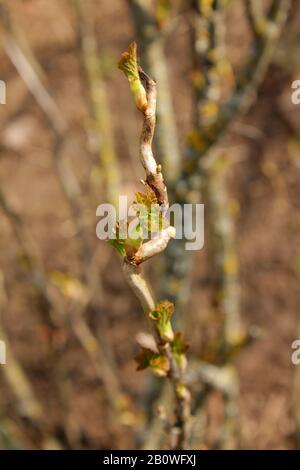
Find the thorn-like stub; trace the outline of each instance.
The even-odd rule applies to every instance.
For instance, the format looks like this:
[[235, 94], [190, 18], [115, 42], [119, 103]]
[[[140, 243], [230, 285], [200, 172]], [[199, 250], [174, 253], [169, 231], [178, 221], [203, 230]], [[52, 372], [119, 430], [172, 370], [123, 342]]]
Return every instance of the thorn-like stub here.
[[148, 86], [156, 86], [156, 81], [149, 76], [142, 68], [139, 64], [138, 69], [138, 71], [140, 79], [143, 83], [145, 86], [147, 90]]

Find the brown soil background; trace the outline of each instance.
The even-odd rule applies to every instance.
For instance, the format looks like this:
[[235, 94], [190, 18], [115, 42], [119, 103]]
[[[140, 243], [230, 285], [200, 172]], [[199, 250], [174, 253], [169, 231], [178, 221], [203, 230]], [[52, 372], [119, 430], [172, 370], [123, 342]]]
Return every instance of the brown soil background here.
[[[262, 337], [238, 354], [236, 360], [240, 382], [240, 448], [287, 449], [296, 447], [291, 399], [296, 368], [291, 362], [291, 342], [299, 337], [300, 215], [300, 107], [290, 105], [291, 80], [300, 79], [300, 43], [296, 33], [300, 18], [299, 3], [294, 1], [292, 13], [266, 78], [250, 111], [233, 126], [223, 145], [232, 153], [234, 164], [230, 176], [230, 190], [241, 206], [236, 225], [241, 274], [242, 299], [241, 314], [246, 325], [257, 325], [262, 330]], [[134, 448], [133, 426], [109, 419], [102, 386], [88, 358], [68, 328], [51, 332], [35, 293], [24, 275], [12, 231], [5, 217], [0, 216], [0, 261], [8, 296], [7, 308], [2, 312], [2, 322], [16, 356], [24, 368], [43, 407], [48, 434], [61, 438], [65, 447], [90, 448]], [[97, 187], [94, 201], [86, 195], [92, 162], [88, 152], [88, 144], [84, 126], [89, 118], [71, 4], [69, 0], [10, 0], [9, 5], [16, 22], [25, 34], [44, 70], [49, 88], [72, 129], [64, 148], [64, 157], [72, 164], [86, 196], [85, 204], [90, 223], [90, 238], [97, 253], [102, 283], [101, 312], [107, 319], [109, 337], [120, 373], [121, 383], [132, 402], [138, 406], [147, 373], [135, 371], [134, 357], [137, 351], [135, 335], [145, 327], [139, 306], [124, 281], [112, 249], [95, 238], [96, 208], [103, 201], [104, 193], [101, 186]], [[7, 105], [0, 107], [1, 142], [0, 180], [2, 190], [13, 207], [20, 213], [34, 240], [47, 272], [55, 270], [80, 275], [79, 252], [72, 221], [55, 174], [51, 157], [52, 135], [44, 116], [2, 50], [0, 50], [1, 78], [7, 82]], [[113, 120], [117, 153], [122, 170], [122, 195], [132, 192], [142, 172], [133, 167], [137, 157], [140, 117], [134, 109], [126, 82], [115, 65], [120, 54], [134, 37], [133, 27], [124, 0], [95, 0], [93, 4], [99, 45], [108, 62], [106, 83]], [[168, 39], [166, 48], [181, 148], [191, 124], [190, 63], [186, 25], [183, 21]], [[17, 413], [16, 398], [8, 386], [0, 370], [0, 416], [14, 438], [24, 447], [39, 448], [42, 444]], [[205, 261], [207, 252], [205, 247], [198, 254], [194, 269], [193, 290], [186, 314], [199, 321], [198, 330], [190, 339], [192, 353], [198, 350], [197, 340], [201, 341], [201, 325], [208, 316]], [[243, 60], [249, 38], [237, 10], [236, 17], [230, 19], [229, 50], [235, 65]], [[100, 326], [98, 319], [87, 312], [86, 317], [96, 334]], [[66, 425], [74, 439], [71, 443], [64, 436]], [[148, 269], [150, 277], [154, 270], [153, 262]]]

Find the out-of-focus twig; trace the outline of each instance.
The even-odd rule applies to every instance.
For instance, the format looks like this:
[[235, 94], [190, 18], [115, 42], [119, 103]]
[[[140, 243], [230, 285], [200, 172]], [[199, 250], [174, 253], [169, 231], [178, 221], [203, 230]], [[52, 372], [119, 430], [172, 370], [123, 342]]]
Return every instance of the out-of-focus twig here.
[[[226, 348], [231, 349], [234, 343], [244, 343], [244, 332], [239, 319], [239, 289], [237, 281], [237, 259], [234, 239], [233, 222], [228, 209], [228, 200], [225, 187], [224, 173], [213, 169], [211, 148], [218, 142], [237, 114], [246, 110], [251, 103], [268, 67], [276, 42], [286, 18], [290, 2], [289, 0], [273, 0], [263, 25], [261, 21], [258, 29], [254, 12], [249, 10], [250, 4], [246, 4], [248, 17], [257, 31], [254, 38], [254, 46], [246, 66], [241, 69], [230, 97], [223, 105], [219, 101], [219, 89], [218, 64], [224, 26], [220, 20], [221, 2], [193, 2], [194, 6], [200, 10], [201, 15], [197, 21], [193, 20], [196, 68], [195, 83], [197, 100], [195, 115], [195, 127], [185, 159], [182, 175], [174, 186], [176, 197], [182, 204], [189, 202], [198, 202], [200, 193], [207, 196], [207, 204], [211, 211], [208, 215], [211, 250], [212, 255], [210, 259], [217, 277], [214, 296], [224, 316], [224, 323], [222, 347], [220, 352], [227, 363]], [[184, 244], [176, 242], [176, 248], [170, 244], [166, 251], [167, 278], [165, 282], [165, 295], [175, 301], [184, 298], [188, 288], [188, 274], [191, 264], [189, 253], [184, 251]], [[233, 413], [233, 404], [236, 399], [236, 386], [224, 398], [225, 418], [223, 446], [231, 446], [236, 433], [235, 413]]]
[[14, 232], [15, 236], [23, 255], [27, 262], [27, 270], [35, 286], [50, 310], [51, 322], [54, 327], [59, 327], [69, 322], [72, 330], [82, 346], [92, 361], [95, 369], [98, 375], [103, 382], [106, 392], [107, 398], [113, 410], [119, 411], [119, 407], [122, 402], [122, 394], [119, 382], [114, 367], [105, 351], [101, 338], [97, 339], [84, 319], [83, 314], [90, 301], [89, 295], [80, 303], [67, 310], [62, 306], [54, 294], [54, 287], [49, 281], [41, 263], [35, 245], [27, 231], [20, 216], [11, 208], [2, 191], [0, 194], [0, 206], [6, 215]]
[[[205, 400], [209, 394], [210, 390], [216, 390], [220, 392], [223, 398], [223, 424], [220, 430], [217, 446], [222, 449], [236, 449], [238, 445], [238, 424], [239, 408], [238, 403], [239, 387], [237, 373], [235, 368], [232, 364], [227, 364], [220, 366], [206, 363], [202, 361], [197, 361], [197, 363], [192, 363], [186, 375], [187, 382], [192, 386], [192, 384], [201, 385], [196, 406], [195, 413], [201, 412]], [[193, 429], [194, 438], [198, 438], [197, 445], [204, 443], [199, 440], [199, 429], [203, 430], [195, 418]]]
[[[199, 194], [203, 191], [205, 183], [204, 171], [205, 159], [209, 157], [209, 152], [212, 147], [217, 144], [236, 116], [246, 110], [253, 100], [269, 64], [280, 33], [285, 22], [291, 0], [273, 0], [266, 16], [265, 28], [261, 32], [260, 36], [255, 38], [249, 59], [236, 78], [234, 88], [229, 99], [222, 104], [216, 104], [216, 69], [215, 65], [216, 51], [209, 48], [215, 44], [219, 36], [217, 30], [225, 25], [220, 25], [219, 16], [215, 10], [220, 2], [199, 2], [207, 8], [206, 13], [211, 22], [203, 24], [203, 19], [200, 18], [200, 24], [193, 22], [194, 27], [209, 26], [209, 30], [204, 34], [204, 45], [199, 39], [199, 34], [194, 33], [194, 38], [198, 40], [195, 45], [196, 63], [203, 64], [203, 53], [210, 51], [205, 67], [212, 71], [203, 80], [199, 78], [198, 69], [195, 78], [195, 87], [199, 88], [198, 93], [199, 101], [195, 106], [195, 129], [191, 134], [189, 144], [185, 155], [182, 173], [173, 186], [176, 201], [180, 201], [181, 204], [199, 202]], [[163, 285], [163, 291], [165, 296], [179, 305], [188, 297], [189, 287], [189, 273], [192, 265], [190, 254], [184, 250], [184, 241], [179, 240], [174, 243], [170, 243], [165, 252], [166, 260], [166, 274]], [[208, 91], [204, 91], [203, 87], [208, 86]], [[201, 106], [204, 97], [204, 108]], [[217, 51], [221, 49], [217, 46]]]
[[[103, 344], [109, 347], [104, 337], [106, 331], [101, 331], [97, 340], [82, 317], [83, 313], [89, 304], [99, 313], [99, 304], [98, 300], [101, 289], [101, 283], [98, 273], [96, 273], [98, 294], [97, 300], [93, 297], [95, 293], [93, 287], [95, 283], [95, 274], [91, 273], [93, 261], [91, 254], [91, 248], [88, 238], [80, 185], [72, 169], [61, 156], [63, 145], [68, 133], [68, 126], [59, 109], [45, 86], [37, 74], [29, 59], [24, 53], [14, 34], [16, 28], [12, 23], [8, 10], [3, 3], [0, 10], [3, 18], [5, 27], [4, 48], [34, 97], [44, 111], [55, 137], [53, 156], [59, 180], [63, 191], [72, 213], [72, 217], [77, 230], [81, 246], [81, 255], [84, 267], [84, 277], [89, 289], [89, 294], [86, 301], [80, 308], [80, 314], [77, 312], [71, 325], [76, 336], [93, 361], [97, 372], [103, 381], [107, 397], [112, 409], [119, 412], [119, 406], [123, 401], [120, 385], [115, 372], [115, 367], [109, 357], [113, 355], [106, 354]], [[30, 248], [26, 253], [35, 264], [35, 257], [31, 255], [31, 251]], [[43, 284], [49, 286], [48, 278], [44, 278]], [[14, 222], [20, 218], [10, 217], [10, 221]], [[41, 269], [38, 275], [43, 276]], [[73, 316], [68, 313], [66, 318]], [[58, 303], [53, 303], [58, 309]], [[23, 242], [18, 238], [19, 243]]]
[[[183, 173], [180, 179], [177, 183], [177, 199], [184, 201], [188, 200], [194, 191], [199, 191], [199, 180], [195, 177], [202, 162], [202, 158], [209, 150], [213, 146], [217, 144], [237, 114], [245, 111], [250, 105], [260, 84], [264, 77], [283, 26], [285, 22], [290, 5], [290, 0], [273, 0], [266, 17], [266, 22], [265, 27], [259, 36], [255, 38], [254, 45], [247, 63], [240, 72], [236, 80], [236, 84], [231, 96], [219, 109], [215, 120], [211, 125], [202, 127], [201, 119], [198, 123], [194, 141], [185, 159]], [[201, 111], [201, 106], [199, 103], [199, 108]]]
[[227, 170], [230, 165], [230, 156], [214, 152], [210, 157], [209, 163], [207, 160], [205, 191], [206, 199], [210, 209], [207, 215], [209, 262], [210, 276], [212, 280], [212, 307], [217, 310], [222, 317], [223, 321], [223, 328], [222, 337], [220, 342], [221, 349], [220, 353], [226, 358], [226, 352], [244, 341], [245, 337], [245, 332], [240, 319], [240, 289], [238, 275], [238, 260], [234, 229], [234, 203], [227, 195], [226, 180]]
[[266, 20], [265, 16], [263, 12], [262, 4], [261, 0], [246, 0], [245, 4], [245, 8], [248, 19], [249, 24], [252, 31], [255, 36], [259, 37], [259, 36], [263, 31], [266, 26]]
[[10, 205], [3, 191], [0, 189], [0, 207], [10, 223], [14, 236], [19, 246], [23, 262], [22, 264], [29, 276], [31, 281], [41, 295], [45, 305], [47, 314], [47, 322], [53, 327], [59, 326], [61, 320], [60, 309], [52, 307], [55, 305], [53, 290], [47, 281], [46, 274], [36, 246], [29, 233], [20, 216]]
[[[13, 351], [9, 340], [4, 330], [2, 322], [2, 318], [0, 318], [0, 339], [4, 342], [5, 346], [6, 364], [1, 366], [5, 378], [13, 393], [17, 399], [17, 408], [19, 413], [22, 418], [26, 418], [34, 431], [39, 432], [43, 440], [42, 447], [46, 449], [52, 447], [60, 449], [60, 445], [54, 438], [50, 438], [45, 427], [44, 412], [40, 403], [35, 394], [30, 381], [21, 365], [17, 359]], [[0, 276], [0, 317], [2, 317], [4, 310], [6, 310], [8, 304], [7, 295], [4, 283], [4, 277], [1, 271]]]
[[82, 199], [81, 190], [76, 177], [71, 168], [62, 157], [61, 153], [65, 139], [68, 133], [68, 126], [56, 103], [53, 99], [39, 76], [36, 72], [36, 67], [31, 64], [32, 53], [27, 57], [19, 41], [20, 35], [16, 35], [16, 27], [12, 22], [9, 10], [6, 6], [4, 1], [0, 6], [0, 12], [4, 29], [3, 47], [7, 55], [26, 84], [28, 88], [39, 105], [44, 112], [55, 137], [54, 146], [53, 159], [62, 190], [72, 211], [73, 221], [76, 227], [81, 244], [81, 256], [86, 266], [91, 256], [89, 243], [87, 238], [86, 225], [82, 203]]

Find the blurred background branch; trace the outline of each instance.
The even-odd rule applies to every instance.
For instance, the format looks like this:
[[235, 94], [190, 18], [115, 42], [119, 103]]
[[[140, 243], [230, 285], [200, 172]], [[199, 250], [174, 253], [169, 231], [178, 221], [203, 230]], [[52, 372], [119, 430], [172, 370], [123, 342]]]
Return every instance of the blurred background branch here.
[[[174, 423], [172, 387], [134, 370], [135, 335], [140, 345], [149, 342], [139, 305], [124, 282], [119, 264], [108, 246], [95, 238], [96, 206], [104, 201], [115, 204], [120, 193], [132, 194], [142, 173], [136, 164], [140, 123], [128, 95], [128, 89], [114, 67], [121, 52], [135, 36], [141, 51], [141, 63], [158, 84], [158, 106], [154, 150], [167, 183], [170, 202], [205, 204], [205, 244], [200, 253], [185, 251], [185, 240], [171, 240], [164, 254], [164, 265], [152, 260], [144, 267], [156, 297], [176, 302], [174, 325], [191, 338], [190, 371], [184, 375], [192, 395], [191, 448], [298, 448], [298, 374], [290, 365], [290, 348], [298, 324], [299, 298], [299, 119], [297, 106], [291, 104], [291, 82], [299, 78], [298, 43], [299, 4], [288, 0], [210, 1], [124, 0], [63, 0], [22, 2], [0, 1], [1, 78], [6, 84], [6, 105], [0, 107], [1, 140], [0, 191], [1, 328], [0, 339], [7, 343], [8, 363], [1, 367], [0, 446], [7, 448], [165, 448]], [[152, 245], [139, 251], [143, 259], [154, 249]], [[253, 341], [262, 329], [261, 341]]]

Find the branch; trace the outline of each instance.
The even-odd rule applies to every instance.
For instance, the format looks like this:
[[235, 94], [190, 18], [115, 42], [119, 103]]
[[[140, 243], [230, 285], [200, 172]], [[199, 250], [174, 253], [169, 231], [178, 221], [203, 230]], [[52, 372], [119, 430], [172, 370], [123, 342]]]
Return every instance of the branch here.
[[221, 355], [225, 358], [228, 350], [243, 343], [246, 333], [241, 321], [240, 314], [240, 296], [239, 271], [237, 251], [237, 244], [235, 238], [234, 216], [230, 207], [230, 202], [226, 185], [227, 174], [230, 166], [230, 156], [223, 153], [214, 152], [214, 155], [210, 155], [210, 161], [205, 173], [205, 184], [206, 200], [210, 210], [208, 216], [209, 261], [212, 283], [212, 308], [220, 312], [223, 318], [223, 330], [220, 348]]
[[245, 7], [246, 13], [250, 27], [254, 36], [258, 38], [263, 32], [266, 26], [266, 22], [267, 20], [263, 12], [261, 0], [246, 0]]
[[165, 35], [166, 27], [165, 23], [170, 12], [170, 5], [162, 5], [158, 4], [156, 15], [151, 0], [127, 0], [132, 16], [141, 50], [141, 54], [143, 65], [155, 79], [159, 84], [159, 100], [157, 104], [157, 116], [158, 124], [156, 128], [156, 136], [155, 141], [164, 169], [168, 182], [172, 183], [178, 178], [180, 170], [181, 160], [175, 116], [170, 88], [170, 83], [168, 69], [164, 50], [166, 33]]
[[[196, 2], [189, 15], [191, 26], [191, 37], [194, 54], [194, 63], [195, 69], [193, 73], [194, 92], [195, 98], [193, 107], [195, 127], [201, 122], [204, 129], [215, 124], [220, 109], [219, 100], [221, 92], [221, 82], [224, 76], [224, 70], [231, 75], [231, 70], [224, 51], [224, 22], [222, 1], [217, 0], [213, 2]], [[192, 265], [190, 254], [184, 250], [185, 240], [178, 240], [176, 244], [172, 244], [167, 248], [165, 257], [166, 275], [161, 284], [161, 291], [163, 296], [177, 303], [177, 319], [180, 318], [180, 310], [185, 306], [190, 294], [190, 276]], [[195, 151], [189, 147], [187, 151], [189, 156], [185, 161], [185, 166], [181, 176], [172, 189], [176, 196], [182, 203], [199, 201], [199, 187], [204, 181], [202, 169], [198, 168], [192, 168], [189, 161]], [[190, 171], [188, 181], [184, 171]], [[200, 131], [194, 132], [197, 138]], [[186, 188], [191, 188], [190, 193]]]
[[28, 57], [23, 50], [22, 45], [16, 33], [16, 28], [12, 22], [9, 11], [4, 2], [0, 6], [0, 12], [4, 26], [4, 37], [3, 46], [7, 55], [23, 80], [34, 98], [44, 113], [53, 132], [55, 138], [54, 145], [53, 160], [61, 188], [71, 211], [74, 224], [77, 229], [78, 236], [80, 240], [81, 248], [81, 257], [85, 265], [86, 265], [91, 256], [89, 243], [86, 232], [86, 222], [82, 205], [81, 189], [77, 179], [71, 167], [64, 160], [61, 155], [64, 141], [68, 133], [68, 126], [56, 103], [53, 99], [36, 71], [36, 67], [31, 63], [33, 55], [30, 51], [31, 58]]
[[[153, 329], [158, 353], [147, 350], [140, 356], [139, 368], [150, 366], [159, 376], [167, 376], [172, 384], [176, 405], [175, 411], [176, 421], [172, 429], [172, 447], [178, 449], [187, 448], [189, 440], [191, 418], [190, 413], [190, 395], [183, 381], [183, 369], [186, 364], [183, 345], [179, 340], [178, 334], [174, 334], [170, 321], [170, 317], [173, 312], [173, 305], [166, 301], [156, 305], [147, 283], [143, 277], [140, 265], [165, 249], [170, 239], [175, 236], [175, 230], [172, 226], [158, 231], [155, 238], [142, 244], [124, 257], [123, 266], [124, 274], [129, 284], [140, 301], [146, 314], [153, 322]], [[136, 44], [132, 43], [122, 57], [119, 63], [119, 68], [123, 70], [129, 81], [137, 107], [142, 113], [144, 117], [143, 126], [140, 142], [140, 159], [146, 174], [145, 185], [154, 196], [161, 209], [163, 218], [168, 207], [168, 200], [167, 189], [164, 183], [161, 166], [157, 164], [152, 151], [152, 142], [154, 134], [156, 118], [156, 83], [137, 65]], [[175, 341], [178, 341], [177, 357], [176, 358]]]
[[36, 244], [29, 234], [21, 218], [10, 206], [3, 192], [0, 191], [0, 206], [7, 218], [14, 233], [16, 240], [29, 267], [29, 273], [31, 281], [46, 304], [49, 317], [48, 322], [55, 328], [61, 327], [65, 324], [68, 324], [84, 350], [90, 358], [98, 377], [102, 380], [108, 401], [112, 409], [119, 414], [119, 408], [123, 396], [117, 375], [114, 369], [114, 365], [104, 347], [106, 344], [104, 332], [99, 333], [99, 338], [96, 337], [84, 319], [83, 313], [86, 309], [92, 294], [88, 295], [84, 302], [76, 302], [76, 306], [72, 306], [68, 309], [63, 308], [54, 293], [54, 287], [48, 279], [40, 259]]
[[[207, 126], [211, 120], [213, 123], [218, 110], [218, 103], [220, 96], [220, 69], [225, 67], [220, 61], [224, 60], [224, 19], [222, 15], [223, 9], [220, 0], [216, 0], [207, 4], [204, 2], [201, 3], [191, 11], [190, 20], [192, 24], [191, 32], [192, 40], [192, 47], [194, 51], [194, 60], [196, 68], [194, 82], [194, 86], [196, 97], [196, 119], [201, 119], [202, 125]], [[199, 101], [203, 101], [200, 108]]]
[[116, 196], [119, 192], [120, 181], [121, 179], [117, 163], [117, 158], [115, 150], [113, 130], [106, 89], [99, 59], [99, 54], [97, 42], [94, 31], [94, 26], [92, 20], [92, 11], [90, 14], [86, 11], [87, 1], [77, 0], [73, 0], [75, 10], [77, 15], [82, 62], [88, 90], [90, 110], [93, 121], [92, 125], [99, 136], [99, 163], [103, 168], [107, 197], [108, 202], [116, 204]]
[[6, 356], [7, 364], [1, 367], [3, 374], [17, 401], [16, 406], [20, 416], [27, 419], [32, 431], [41, 435], [42, 439], [42, 448], [46, 449], [53, 445], [57, 449], [61, 448], [59, 442], [54, 438], [50, 437], [46, 428], [45, 417], [44, 411], [39, 401], [36, 396], [29, 379], [26, 374], [25, 370], [19, 362], [14, 353], [9, 340], [4, 330], [2, 323], [3, 310], [8, 308], [8, 300], [5, 285], [5, 278], [0, 270], [0, 338], [5, 342], [6, 350]]
[[[284, 24], [291, 0], [273, 0], [266, 19], [266, 27], [262, 32], [260, 38], [256, 38], [252, 53], [246, 65], [241, 71], [236, 81], [235, 87], [230, 99], [221, 106], [214, 102], [216, 95], [216, 86], [209, 87], [207, 82], [210, 74], [206, 74], [204, 85], [202, 78], [195, 83], [199, 100], [196, 105], [195, 118], [195, 130], [192, 134], [185, 156], [182, 173], [171, 189], [177, 200], [182, 204], [189, 202], [198, 202], [199, 194], [203, 189], [205, 184], [204, 171], [204, 159], [224, 134], [235, 117], [249, 106], [254, 98], [258, 87], [264, 76], [278, 38]], [[192, 264], [190, 254], [184, 250], [184, 241], [179, 241], [175, 244], [170, 244], [166, 250], [166, 275], [162, 283], [163, 295], [171, 300], [176, 302], [177, 308], [184, 304], [188, 298], [190, 289], [189, 276]], [[197, 79], [200, 66], [202, 67], [208, 50], [211, 50], [211, 44], [219, 43], [218, 35], [215, 27], [211, 26], [204, 36], [209, 41], [201, 49], [198, 42], [195, 46], [195, 54], [197, 69]], [[212, 107], [217, 113], [209, 126], [203, 126], [203, 120], [208, 115], [204, 111], [209, 108], [208, 103], [212, 100]], [[220, 21], [215, 22], [216, 10], [208, 10], [205, 15], [209, 15], [210, 22], [214, 22], [218, 29], [220, 28]], [[204, 17], [195, 20], [194, 13], [192, 27], [203, 26]], [[215, 69], [215, 63], [210, 59], [216, 57], [210, 53], [209, 61], [205, 62], [207, 67]], [[217, 7], [219, 2], [207, 2], [208, 5]], [[194, 30], [194, 40], [198, 35]], [[204, 25], [207, 29], [207, 21]], [[204, 98], [204, 108], [202, 102]]]
[[[237, 426], [239, 415], [238, 403], [239, 395], [239, 384], [236, 369], [233, 365], [229, 364], [218, 366], [200, 361], [196, 363], [192, 364], [186, 376], [187, 383], [196, 385], [200, 383], [202, 387], [199, 392], [199, 402], [195, 411], [199, 412], [203, 411], [203, 404], [209, 395], [210, 390], [217, 390], [222, 394], [223, 400], [223, 426], [219, 436], [218, 448], [225, 449], [235, 449], [238, 439], [238, 426]], [[195, 422], [194, 428], [198, 428], [198, 423]]]
[[199, 190], [199, 178], [194, 177], [199, 171], [199, 166], [202, 160], [202, 157], [206, 155], [212, 146], [216, 145], [227, 129], [237, 114], [245, 111], [250, 105], [260, 84], [264, 77], [270, 61], [279, 36], [286, 19], [291, 2], [291, 0], [273, 0], [266, 19], [266, 26], [261, 33], [256, 39], [250, 59], [237, 78], [235, 87], [230, 99], [220, 108], [218, 115], [214, 123], [207, 127], [202, 127], [202, 122], [198, 122], [195, 138], [192, 143], [185, 159], [183, 172], [181, 177], [177, 184], [177, 199], [182, 201], [187, 200], [194, 190]]

